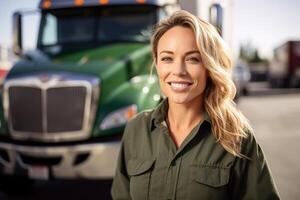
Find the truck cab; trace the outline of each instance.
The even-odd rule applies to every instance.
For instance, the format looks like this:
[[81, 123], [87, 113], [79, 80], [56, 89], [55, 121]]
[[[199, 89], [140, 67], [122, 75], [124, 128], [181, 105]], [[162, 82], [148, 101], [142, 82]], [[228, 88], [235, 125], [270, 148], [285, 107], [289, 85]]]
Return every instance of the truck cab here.
[[44, 180], [65, 178], [70, 179], [105, 179], [113, 177], [122, 134], [126, 122], [138, 112], [155, 107], [162, 100], [156, 76], [150, 74], [152, 62], [150, 39], [152, 28], [158, 21], [178, 8], [176, 0], [87, 0], [83, 1], [77, 0], [42, 0], [39, 5], [39, 11], [41, 15], [36, 49], [26, 52], [22, 47], [22, 17], [29, 12], [16, 12], [13, 17], [14, 25], [13, 35], [14, 39], [13, 50], [21, 58], [13, 66], [4, 80], [0, 95], [0, 174], [6, 178], [17, 177], [24, 179], [40, 179]]
[[272, 88], [287, 88], [300, 87], [300, 41], [287, 41], [274, 49], [273, 53], [273, 57], [270, 64], [268, 74], [269, 83]]

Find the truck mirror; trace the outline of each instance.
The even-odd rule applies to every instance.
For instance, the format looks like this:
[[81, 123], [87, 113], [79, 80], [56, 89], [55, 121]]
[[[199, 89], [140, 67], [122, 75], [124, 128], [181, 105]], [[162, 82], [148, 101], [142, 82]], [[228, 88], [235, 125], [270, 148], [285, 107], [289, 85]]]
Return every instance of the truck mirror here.
[[16, 55], [20, 56], [22, 53], [22, 14], [19, 12], [15, 12], [13, 15], [13, 51]]
[[216, 27], [220, 35], [222, 36], [223, 26], [223, 7], [219, 4], [215, 3], [210, 6], [209, 15], [209, 19], [210, 23]]

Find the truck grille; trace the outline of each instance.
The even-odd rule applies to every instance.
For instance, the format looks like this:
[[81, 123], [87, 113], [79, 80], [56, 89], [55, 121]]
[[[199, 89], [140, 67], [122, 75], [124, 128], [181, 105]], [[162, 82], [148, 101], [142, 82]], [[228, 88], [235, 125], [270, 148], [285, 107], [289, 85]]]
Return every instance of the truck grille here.
[[42, 141], [65, 141], [76, 140], [88, 137], [91, 127], [91, 121], [93, 118], [93, 107], [95, 98], [92, 98], [92, 85], [90, 81], [80, 80], [73, 80], [69, 81], [44, 83], [36, 81], [37, 77], [32, 77], [31, 81], [19, 79], [9, 81], [5, 83], [4, 98], [6, 116], [11, 134], [17, 138], [41, 140]]
[[86, 88], [82, 87], [69, 87], [67, 88], [52, 88], [47, 91], [47, 131], [50, 133], [56, 132], [71, 131], [81, 130], [83, 125], [84, 113], [86, 94]]
[[9, 90], [11, 121], [13, 128], [18, 131], [35, 132], [43, 132], [42, 121], [42, 92], [39, 88], [19, 87], [11, 87]]
[[38, 133], [46, 132], [50, 133], [82, 130], [83, 125], [86, 91], [86, 87], [66, 87], [52, 88], [45, 90], [44, 95], [42, 89], [36, 88], [15, 86], [9, 88], [9, 95], [10, 113], [13, 129], [19, 131]]

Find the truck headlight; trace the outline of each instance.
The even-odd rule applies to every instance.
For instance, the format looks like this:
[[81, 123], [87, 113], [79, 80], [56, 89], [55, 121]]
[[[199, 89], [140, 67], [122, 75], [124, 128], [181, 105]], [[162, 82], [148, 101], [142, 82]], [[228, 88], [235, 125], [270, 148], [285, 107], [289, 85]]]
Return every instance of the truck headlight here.
[[126, 124], [126, 122], [136, 114], [137, 114], [137, 106], [133, 104], [134, 105], [127, 106], [119, 109], [113, 112], [108, 114], [104, 119], [100, 125], [100, 129], [102, 130], [106, 130], [112, 128], [118, 127], [122, 125]]

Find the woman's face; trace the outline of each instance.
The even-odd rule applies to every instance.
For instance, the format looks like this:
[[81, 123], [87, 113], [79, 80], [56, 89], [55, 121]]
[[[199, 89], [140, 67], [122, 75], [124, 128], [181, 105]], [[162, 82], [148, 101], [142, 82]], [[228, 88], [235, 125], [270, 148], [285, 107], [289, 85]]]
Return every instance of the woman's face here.
[[180, 26], [175, 26], [164, 33], [158, 42], [157, 51], [156, 69], [158, 74], [161, 89], [164, 94], [168, 97], [169, 101], [179, 104], [185, 104], [190, 102], [193, 100], [197, 100], [201, 101], [206, 85], [207, 73], [202, 63], [200, 54], [198, 50], [194, 33], [192, 29]]

